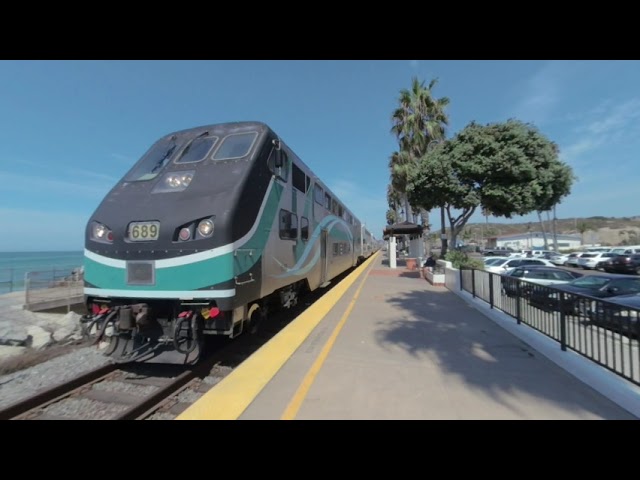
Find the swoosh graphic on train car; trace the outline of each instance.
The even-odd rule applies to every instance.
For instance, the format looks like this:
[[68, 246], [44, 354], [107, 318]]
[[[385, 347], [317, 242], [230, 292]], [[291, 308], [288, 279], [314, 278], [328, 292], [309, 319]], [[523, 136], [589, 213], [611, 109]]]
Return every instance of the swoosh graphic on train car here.
[[[333, 226], [339, 223], [345, 225], [347, 233], [352, 241], [353, 237], [348, 226], [344, 220], [333, 215], [328, 215], [317, 225], [303, 254], [293, 267], [287, 268], [275, 258], [276, 262], [280, 264], [282, 268], [286, 270], [284, 273], [274, 276], [274, 278], [282, 278], [291, 276], [304, 275], [315, 266], [320, 257], [320, 251], [319, 240], [321, 229], [331, 230]], [[314, 255], [310, 262], [304, 268], [303, 266], [312, 251], [314, 251]]]

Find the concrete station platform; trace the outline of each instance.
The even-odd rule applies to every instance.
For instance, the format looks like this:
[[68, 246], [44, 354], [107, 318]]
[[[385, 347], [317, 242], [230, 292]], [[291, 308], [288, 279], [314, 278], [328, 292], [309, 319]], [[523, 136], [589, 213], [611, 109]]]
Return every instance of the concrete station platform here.
[[630, 412], [578, 379], [446, 288], [432, 286], [416, 273], [402, 268], [390, 269], [379, 252], [330, 291], [181, 415], [177, 420], [206, 419], [274, 420], [279, 419], [517, 419], [637, 419]]

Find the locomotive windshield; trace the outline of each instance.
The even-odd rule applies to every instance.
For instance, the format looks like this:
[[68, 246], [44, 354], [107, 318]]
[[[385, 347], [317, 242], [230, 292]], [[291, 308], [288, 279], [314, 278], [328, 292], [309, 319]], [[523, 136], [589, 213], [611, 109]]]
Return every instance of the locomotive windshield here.
[[247, 132], [249, 133], [234, 134], [228, 135], [223, 141], [214, 156], [214, 160], [219, 160], [245, 157], [251, 149], [258, 134], [257, 132]]
[[227, 135], [220, 143], [217, 136], [206, 136], [208, 132], [186, 143], [183, 139], [178, 139], [174, 136], [157, 142], [144, 156], [123, 180], [129, 182], [149, 180], [154, 178], [171, 162], [178, 164], [197, 163], [211, 157], [211, 153], [219, 143], [217, 150], [213, 156], [214, 161], [242, 158], [249, 154], [258, 136], [258, 132], [251, 132]]
[[180, 156], [175, 162], [177, 164], [200, 162], [206, 158], [216, 143], [217, 143], [218, 137], [198, 137], [191, 142], [184, 150]]
[[128, 182], [133, 181], [139, 181], [154, 179], [166, 164], [167, 165], [172, 158], [179, 149], [180, 144], [173, 137], [156, 143], [145, 155], [142, 159], [131, 171], [124, 180]]

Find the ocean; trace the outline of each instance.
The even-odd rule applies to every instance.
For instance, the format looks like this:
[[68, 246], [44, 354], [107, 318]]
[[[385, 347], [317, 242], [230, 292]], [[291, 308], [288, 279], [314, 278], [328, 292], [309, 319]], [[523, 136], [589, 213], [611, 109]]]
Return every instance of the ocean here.
[[0, 252], [0, 294], [24, 290], [26, 272], [41, 272], [37, 275], [39, 280], [52, 280], [70, 276], [73, 270], [83, 266], [83, 250], [74, 252]]

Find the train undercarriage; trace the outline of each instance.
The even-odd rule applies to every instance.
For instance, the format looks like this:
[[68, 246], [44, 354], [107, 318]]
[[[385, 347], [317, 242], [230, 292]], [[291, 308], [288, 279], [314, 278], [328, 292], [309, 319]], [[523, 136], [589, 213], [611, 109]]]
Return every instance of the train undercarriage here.
[[266, 297], [231, 310], [220, 310], [214, 300], [185, 301], [154, 299], [139, 299], [133, 302], [129, 299], [92, 297], [87, 299], [88, 314], [81, 318], [85, 335], [89, 338], [117, 363], [139, 362], [156, 363], [196, 364], [203, 354], [206, 336], [224, 336], [232, 339], [246, 332], [256, 333], [259, 325], [277, 310], [293, 308], [297, 304], [298, 298], [308, 290], [307, 282], [303, 280], [283, 288]]

